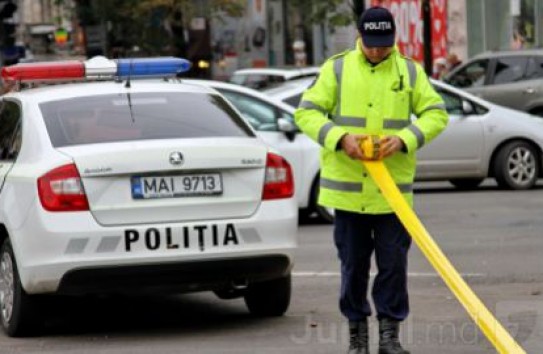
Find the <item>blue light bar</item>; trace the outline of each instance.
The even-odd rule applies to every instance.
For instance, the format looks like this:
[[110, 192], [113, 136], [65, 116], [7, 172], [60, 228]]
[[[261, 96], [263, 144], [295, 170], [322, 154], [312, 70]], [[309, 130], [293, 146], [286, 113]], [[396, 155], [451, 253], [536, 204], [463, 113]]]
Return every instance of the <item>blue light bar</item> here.
[[166, 57], [164, 58], [142, 58], [122, 59], [116, 60], [117, 64], [117, 69], [116, 76], [122, 78], [142, 76], [173, 76], [179, 73], [185, 72], [190, 69], [191, 65], [190, 61], [184, 59], [172, 57]]
[[129, 77], [160, 77], [175, 76], [176, 74], [188, 71], [191, 67], [190, 61], [181, 58], [169, 57], [147, 58], [141, 58], [110, 60], [104, 57], [98, 56], [85, 61], [69, 61], [47, 62], [29, 63], [12, 65], [3, 67], [1, 71], [1, 75], [4, 80], [13, 81], [38, 82], [43, 81], [54, 82], [52, 81], [111, 79], [117, 77], [125, 79]]

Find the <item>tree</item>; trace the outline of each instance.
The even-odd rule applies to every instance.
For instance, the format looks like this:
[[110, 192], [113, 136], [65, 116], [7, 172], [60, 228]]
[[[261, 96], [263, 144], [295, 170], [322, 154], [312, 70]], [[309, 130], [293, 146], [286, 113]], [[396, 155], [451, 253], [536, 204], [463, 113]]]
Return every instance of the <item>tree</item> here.
[[[355, 24], [359, 16], [363, 11], [365, 7], [365, 0], [282, 0], [287, 1], [287, 13], [291, 14], [296, 13], [295, 19], [296, 35], [298, 37], [302, 35], [306, 45], [306, 51], [309, 55], [308, 62], [313, 63], [312, 52], [312, 35], [311, 26], [317, 25], [334, 30], [335, 27], [340, 27]], [[291, 47], [287, 44], [287, 62], [292, 60], [293, 53]], [[287, 38], [287, 43], [291, 43], [291, 38]], [[288, 23], [284, 25], [288, 26]]]
[[[187, 44], [184, 38], [185, 29], [189, 28], [190, 21], [196, 16], [219, 16], [223, 14], [240, 17], [245, 9], [246, 0], [140, 0], [136, 1], [124, 0], [79, 0], [78, 5], [78, 18], [82, 24], [107, 24], [108, 30], [108, 53], [113, 46], [128, 52], [137, 46], [143, 55], [179, 55], [187, 52]], [[198, 4], [206, 13], [198, 13]]]
[[0, 57], [3, 65], [9, 65], [17, 63], [19, 58], [19, 54], [17, 49], [15, 46], [15, 42], [16, 22], [14, 22], [14, 15], [19, 7], [14, 2], [10, 1], [0, 1], [0, 45], [1, 53]]
[[346, 26], [355, 23], [359, 16], [363, 11], [365, 7], [365, 0], [351, 0], [347, 2], [344, 0], [289, 0], [289, 4], [296, 8], [302, 16], [305, 25], [320, 24], [326, 24], [331, 27]]

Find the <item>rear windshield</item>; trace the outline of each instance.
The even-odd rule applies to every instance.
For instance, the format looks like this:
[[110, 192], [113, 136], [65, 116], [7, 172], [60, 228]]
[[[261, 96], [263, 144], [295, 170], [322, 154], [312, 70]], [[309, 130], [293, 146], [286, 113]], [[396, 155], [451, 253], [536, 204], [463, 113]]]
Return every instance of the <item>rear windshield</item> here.
[[254, 136], [251, 130], [239, 115], [235, 113], [222, 97], [214, 95], [190, 93], [169, 93], [144, 93], [101, 95], [46, 102], [39, 105], [52, 143], [54, 147], [132, 140], [189, 138]]

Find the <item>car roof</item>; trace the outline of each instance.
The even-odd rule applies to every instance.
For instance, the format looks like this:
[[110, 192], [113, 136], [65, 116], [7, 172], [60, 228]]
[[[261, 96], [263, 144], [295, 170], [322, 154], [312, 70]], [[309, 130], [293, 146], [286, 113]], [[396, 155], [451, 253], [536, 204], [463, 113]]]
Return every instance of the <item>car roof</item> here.
[[[279, 86], [260, 92], [250, 88], [220, 81], [185, 79], [182, 81], [188, 84], [201, 85], [213, 88], [222, 88], [245, 93], [274, 103], [294, 111], [295, 109], [281, 100], [304, 92], [311, 84], [315, 78], [304, 78], [283, 83]], [[442, 81], [428, 78], [434, 86], [442, 88], [448, 91], [487, 107], [496, 105], [464, 90], [459, 89]]]
[[108, 94], [152, 92], [182, 92], [207, 94], [214, 93], [214, 91], [201, 85], [182, 84], [163, 81], [132, 80], [130, 83], [130, 89], [126, 89], [126, 82], [103, 81], [93, 82], [65, 83], [50, 85], [10, 92], [3, 96], [6, 98], [11, 97], [20, 99], [24, 101], [32, 101], [37, 103], [51, 101], [80, 97], [84, 97]]
[[272, 96], [268, 95], [267, 92], [262, 93], [262, 92], [243, 86], [235, 84], [220, 81], [208, 80], [184, 79], [181, 81], [188, 84], [197, 85], [201, 85], [215, 89], [223, 89], [243, 93], [247, 95], [252, 96], [275, 105], [279, 106], [283, 109], [292, 112], [294, 111], [293, 107]]
[[282, 68], [277, 67], [273, 68], [252, 68], [236, 70], [232, 75], [264, 75], [281, 76], [288, 80], [292, 78], [300, 76], [313, 75], [318, 75], [320, 68], [318, 67], [306, 67], [302, 68], [292, 67], [286, 67]]
[[282, 100], [285, 98], [293, 96], [299, 94], [304, 91], [315, 81], [314, 77], [310, 78], [304, 78], [288, 81], [272, 87], [263, 91], [266, 95]]
[[493, 58], [497, 58], [507, 56], [523, 56], [530, 55], [543, 56], [543, 49], [525, 49], [523, 50], [498, 51], [493, 51], [485, 52], [475, 55], [472, 59]]
[[[302, 93], [310, 86], [314, 79], [308, 79], [306, 78], [283, 83], [278, 87], [264, 91], [264, 93], [278, 100], [282, 101], [286, 98], [292, 97]], [[436, 80], [429, 78], [432, 84], [437, 87], [440, 87], [453, 93], [487, 107], [494, 106], [494, 104], [470, 93], [438, 80]]]

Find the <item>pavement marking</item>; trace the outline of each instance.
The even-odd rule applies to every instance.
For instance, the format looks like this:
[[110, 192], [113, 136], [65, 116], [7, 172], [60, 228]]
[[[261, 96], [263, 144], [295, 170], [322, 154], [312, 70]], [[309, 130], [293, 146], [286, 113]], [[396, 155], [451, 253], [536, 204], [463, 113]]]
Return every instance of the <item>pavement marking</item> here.
[[[326, 271], [318, 272], [301, 271], [297, 272], [293, 272], [292, 275], [296, 277], [339, 277], [341, 276], [340, 272], [330, 272]], [[433, 278], [431, 277], [440, 278], [439, 274], [435, 273], [427, 272], [408, 272], [408, 277], [428, 277]], [[484, 273], [462, 273], [461, 276], [464, 277], [485, 277], [488, 275]], [[378, 273], [374, 272], [370, 272], [370, 276], [374, 277]]]

